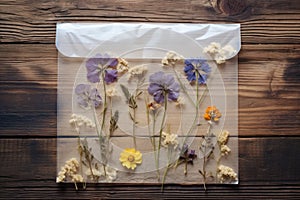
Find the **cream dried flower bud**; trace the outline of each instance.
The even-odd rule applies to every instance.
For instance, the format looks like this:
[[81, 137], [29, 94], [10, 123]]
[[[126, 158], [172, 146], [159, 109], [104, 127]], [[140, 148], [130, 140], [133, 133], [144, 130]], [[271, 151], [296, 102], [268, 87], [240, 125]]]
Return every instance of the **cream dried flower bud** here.
[[232, 46], [228, 45], [221, 47], [221, 44], [214, 42], [213, 42], [208, 45], [208, 46], [204, 48], [203, 52], [211, 55], [213, 58], [217, 63], [217, 64], [221, 64], [226, 62], [226, 59], [228, 59], [233, 56], [236, 52], [236, 51]]
[[226, 145], [221, 145], [220, 152], [221, 150], [221, 155], [223, 156], [228, 155], [231, 151], [231, 149]]
[[162, 59], [161, 63], [165, 66], [172, 65], [173, 67], [176, 63], [181, 62], [184, 60], [184, 57], [173, 51], [168, 51], [170, 52], [167, 52], [166, 56]]
[[106, 90], [106, 94], [109, 98], [110, 97], [118, 96], [118, 92], [116, 88], [112, 86], [110, 88], [109, 86]]
[[226, 130], [225, 130], [221, 132], [218, 137], [218, 143], [219, 145], [223, 145], [227, 144], [229, 137], [229, 132]]
[[145, 75], [145, 72], [146, 74], [148, 70], [147, 66], [143, 65], [139, 65], [129, 68], [128, 73], [128, 79]]
[[128, 63], [125, 59], [121, 58], [118, 58], [118, 62], [117, 69], [118, 73], [123, 73], [127, 71], [128, 71], [129, 67], [128, 68]]
[[162, 132], [162, 137], [163, 141], [162, 142], [163, 146], [165, 146], [166, 147], [170, 145], [174, 146], [174, 149], [176, 149], [179, 143], [178, 142], [178, 135], [176, 134], [166, 133], [168, 132]]
[[91, 120], [85, 116], [76, 114], [72, 114], [71, 117], [71, 119], [69, 121], [70, 124], [75, 126], [78, 130], [78, 128], [85, 125], [87, 127], [91, 128], [95, 128], [95, 123]]
[[217, 170], [217, 176], [218, 178], [221, 183], [228, 182], [236, 181], [237, 179], [237, 175], [232, 168], [228, 167], [229, 166], [220, 165]]

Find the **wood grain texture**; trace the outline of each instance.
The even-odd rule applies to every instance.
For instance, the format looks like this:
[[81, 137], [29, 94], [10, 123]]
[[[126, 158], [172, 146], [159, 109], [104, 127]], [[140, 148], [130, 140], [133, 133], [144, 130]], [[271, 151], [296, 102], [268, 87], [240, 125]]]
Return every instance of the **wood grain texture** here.
[[19, 0], [21, 1], [5, 1], [1, 3], [0, 10], [1, 21], [0, 22], [0, 42], [7, 42], [46, 43], [53, 43], [55, 39], [55, 26], [57, 22], [68, 22], [73, 21], [88, 22], [97, 21], [114, 22], [118, 21], [125, 22], [156, 22], [207, 23], [230, 23], [235, 22], [242, 23], [242, 33], [243, 43], [275, 43], [279, 44], [290, 43], [297, 44], [300, 40], [300, 29], [299, 16], [300, 4], [296, 1], [274, 0], [276, 1], [261, 0], [263, 1], [250, 0], [246, 1], [246, 7], [240, 15], [228, 16], [221, 13], [216, 13], [209, 0], [183, 0], [181, 1], [165, 0], [162, 5], [155, 0], [146, 1], [136, 0], [125, 1], [107, 0], [98, 1], [94, 0], [80, 1], [33, 1]]
[[[68, 0], [48, 1], [18, 0], [20, 1], [4, 0], [0, 6], [0, 173], [0, 199], [42, 199], [107, 199], [111, 198], [134, 199], [283, 199], [300, 199], [299, 149], [300, 141], [300, 37], [300, 5], [298, 1], [290, 0], [246, 0], [240, 6], [241, 0], [167, 0], [163, 1], [151, 0], [147, 1], [137, 0], [120, 1], [116, 0], [100, 0], [72, 1]], [[223, 186], [209, 185], [208, 192], [204, 192], [201, 186], [166, 185], [163, 194], [159, 185], [112, 185], [90, 184], [87, 191], [75, 191], [72, 184], [58, 185], [54, 182], [56, 170], [56, 124], [57, 52], [55, 46], [55, 27], [57, 22], [77, 22], [143, 22], [194, 23], [241, 23], [242, 49], [239, 55], [239, 142], [240, 184], [236, 186]]]
[[151, 198], [172, 198], [176, 199], [186, 198], [193, 199], [203, 197], [208, 199], [218, 198], [221, 194], [223, 199], [242, 198], [253, 198], [257, 196], [269, 198], [275, 196], [279, 199], [285, 197], [300, 197], [299, 186], [300, 174], [297, 168], [300, 163], [299, 159], [294, 160], [299, 154], [300, 137], [287, 138], [263, 137], [259, 139], [251, 138], [246, 138], [240, 139], [240, 159], [240, 186], [220, 186], [214, 185], [208, 186], [208, 192], [205, 193], [201, 185], [189, 186], [167, 185], [163, 193], [160, 190], [160, 186], [156, 184], [149, 186], [125, 185], [95, 184], [88, 184], [87, 191], [83, 191], [75, 192], [72, 184], [55, 184], [56, 168], [56, 139], [0, 139], [0, 159], [3, 163], [0, 167], [1, 188], [0, 193], [0, 197], [4, 198], [8, 198], [12, 196], [16, 198], [41, 198], [45, 197], [50, 199], [60, 197], [64, 199], [73, 197], [80, 198], [128, 198], [132, 199]]

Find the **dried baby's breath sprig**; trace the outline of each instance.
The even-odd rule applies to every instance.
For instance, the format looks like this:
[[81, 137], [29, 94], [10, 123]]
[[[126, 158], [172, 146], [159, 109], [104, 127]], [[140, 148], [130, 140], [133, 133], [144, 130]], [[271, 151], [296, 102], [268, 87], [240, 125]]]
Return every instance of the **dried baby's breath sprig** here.
[[217, 176], [220, 182], [220, 183], [236, 181], [237, 179], [237, 175], [232, 168], [231, 168], [227, 166], [222, 165], [218, 166], [217, 172]]
[[184, 59], [184, 57], [173, 51], [168, 51], [170, 52], [167, 52], [165, 56], [162, 60], [161, 62], [163, 65], [164, 66], [173, 66], [173, 67], [178, 63], [183, 63]]
[[66, 178], [70, 178], [73, 183], [74, 181], [74, 184], [77, 191], [78, 189], [77, 183], [81, 183], [85, 181], [84, 180], [83, 177], [79, 174], [78, 173], [79, 167], [79, 163], [76, 158], [71, 158], [65, 162], [65, 164], [61, 169], [58, 174], [58, 176], [56, 180], [57, 183], [64, 182]]
[[212, 57], [216, 62], [218, 64], [222, 64], [226, 62], [226, 59], [230, 58], [232, 56], [236, 53], [236, 51], [232, 46], [228, 45], [221, 47], [221, 44], [216, 42], [213, 42], [208, 45], [210, 46], [205, 47], [203, 52], [208, 54], [212, 56]]
[[114, 86], [111, 86], [106, 89], [106, 93], [107, 97], [111, 98], [117, 96], [118, 96], [118, 92]]
[[87, 117], [82, 115], [76, 114], [72, 114], [70, 119], [69, 122], [71, 125], [75, 126], [76, 131], [79, 132], [79, 128], [83, 126], [85, 126], [91, 128], [95, 128], [95, 123]]
[[137, 66], [136, 66], [129, 68], [128, 73], [128, 77], [127, 75], [128, 81], [130, 81], [134, 79], [134, 78], [138, 79], [139, 82], [144, 77], [148, 70], [148, 68], [144, 65], [139, 65]]

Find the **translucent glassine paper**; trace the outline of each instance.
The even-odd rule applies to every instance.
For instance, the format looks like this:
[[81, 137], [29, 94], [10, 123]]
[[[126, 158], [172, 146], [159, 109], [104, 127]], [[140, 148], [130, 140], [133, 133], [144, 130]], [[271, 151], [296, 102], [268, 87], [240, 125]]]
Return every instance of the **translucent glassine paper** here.
[[[237, 89], [238, 73], [237, 55], [240, 49], [240, 26], [236, 24], [173, 24], [139, 23], [57, 23], [56, 44], [58, 52], [57, 158], [58, 182], [82, 182], [143, 183], [159, 183], [196, 184], [211, 183], [238, 184], [238, 95]], [[81, 92], [79, 84], [89, 88], [89, 98], [83, 100], [93, 102], [86, 107], [79, 103]], [[74, 172], [81, 179], [65, 171], [71, 159], [76, 160]], [[106, 61], [101, 68], [91, 72], [91, 66], [104, 57]], [[90, 82], [89, 75], [95, 77], [93, 72], [98, 74], [99, 81]], [[179, 92], [172, 93], [175, 85], [164, 83], [171, 80], [179, 88]], [[170, 54], [179, 56], [175, 63], [167, 59]], [[230, 137], [221, 143], [221, 135], [228, 132]], [[207, 78], [204, 83], [198, 84], [199, 76]], [[190, 63], [196, 62], [198, 66], [194, 69], [189, 68]], [[100, 97], [94, 98], [96, 89]], [[207, 71], [200, 65], [208, 65]], [[161, 90], [155, 88], [158, 84]], [[216, 115], [217, 110], [221, 116]], [[162, 78], [157, 81], [157, 76]], [[84, 89], [86, 95], [88, 89]], [[154, 98], [161, 94], [160, 98]]]

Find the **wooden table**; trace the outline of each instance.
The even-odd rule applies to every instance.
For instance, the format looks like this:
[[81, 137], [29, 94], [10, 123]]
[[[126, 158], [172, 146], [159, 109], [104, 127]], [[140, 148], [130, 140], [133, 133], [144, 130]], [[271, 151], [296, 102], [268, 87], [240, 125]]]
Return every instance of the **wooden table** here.
[[[94, 199], [119, 198], [138, 199], [161, 198], [176, 199], [180, 198], [231, 199], [300, 199], [300, 104], [300, 3], [295, 0], [259, 0], [218, 0], [142, 1], [138, 0], [122, 1], [108, 0], [66, 1], [17, 1], [3, 0], [0, 5], [0, 74], [1, 78], [0, 93], [0, 198], [7, 199], [25, 198], [68, 199]], [[187, 23], [241, 23], [242, 47], [239, 56], [239, 142], [240, 184], [236, 186], [225, 186], [209, 185], [206, 193], [201, 186], [166, 185], [163, 194], [160, 190], [160, 185], [119, 185], [89, 184], [86, 191], [75, 191], [72, 184], [59, 185], [55, 183], [56, 171], [56, 135], [57, 51], [55, 45], [55, 26], [57, 22], [162, 22]]]

